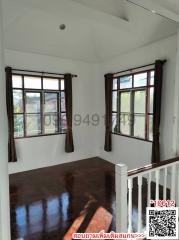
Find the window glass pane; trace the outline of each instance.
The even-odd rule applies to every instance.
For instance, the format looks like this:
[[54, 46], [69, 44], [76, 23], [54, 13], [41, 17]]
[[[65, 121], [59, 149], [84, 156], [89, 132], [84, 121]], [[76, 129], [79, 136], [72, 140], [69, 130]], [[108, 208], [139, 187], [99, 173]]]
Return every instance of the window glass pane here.
[[137, 137], [145, 139], [145, 116], [137, 115], [135, 115], [134, 118], [134, 136]]
[[48, 78], [43, 78], [43, 88], [46, 89], [58, 90], [59, 88], [59, 80], [58, 79]]
[[150, 115], [149, 118], [149, 140], [152, 141], [153, 141], [153, 115]]
[[34, 89], [41, 89], [41, 79], [40, 77], [36, 77], [24, 76], [24, 86], [25, 88]]
[[45, 134], [49, 134], [58, 132], [58, 123], [57, 125], [58, 121], [57, 114], [45, 114], [44, 117], [44, 130]]
[[41, 118], [40, 114], [27, 114], [26, 117], [26, 132], [27, 136], [39, 135], [41, 132]]
[[154, 92], [154, 88], [152, 88], [154, 87], [150, 88], [150, 110], [149, 108], [150, 113], [153, 113], [153, 106]]
[[13, 90], [13, 101], [14, 109], [14, 113], [23, 113], [23, 94], [21, 90]]
[[129, 113], [130, 111], [130, 94], [131, 96], [130, 92], [125, 92], [120, 94], [121, 96], [121, 103], [120, 104], [121, 108], [121, 112], [125, 112]]
[[12, 75], [12, 84], [13, 88], [22, 88], [22, 76], [18, 75]]
[[150, 85], [154, 85], [154, 71], [151, 71], [150, 74]]
[[62, 133], [66, 132], [67, 126], [66, 113], [61, 113], [60, 120], [60, 132]]
[[146, 111], [146, 91], [135, 91], [134, 94], [135, 94], [134, 97], [134, 113], [145, 113]]
[[30, 92], [26, 93], [26, 113], [39, 113], [41, 108], [40, 107], [41, 103], [40, 105], [40, 93], [35, 93]]
[[14, 117], [14, 137], [23, 137], [24, 135], [24, 121], [23, 114], [15, 114]]
[[117, 119], [117, 113], [113, 113], [112, 116], [112, 132], [117, 133], [118, 132]]
[[134, 77], [134, 87], [146, 86], [147, 84], [147, 73], [141, 73], [139, 74], [135, 74]]
[[114, 79], [113, 80], [113, 90], [117, 90], [117, 78], [116, 78]]
[[65, 92], [61, 92], [61, 100], [60, 98], [61, 104], [61, 112], [65, 112], [66, 111], [65, 102]]
[[65, 80], [61, 79], [61, 90], [64, 90], [65, 86], [64, 85], [64, 81]]
[[45, 96], [45, 101], [44, 110], [47, 114], [48, 112], [50, 113], [57, 112], [57, 93], [45, 93], [44, 98]]
[[120, 77], [120, 89], [131, 88], [132, 88], [132, 76], [123, 76], [125, 77]]
[[131, 126], [130, 121], [131, 117], [130, 119], [130, 114], [121, 114], [120, 119], [120, 133], [126, 135], [130, 135], [130, 124]]
[[117, 111], [117, 91], [113, 91], [112, 100], [112, 111], [118, 112]]

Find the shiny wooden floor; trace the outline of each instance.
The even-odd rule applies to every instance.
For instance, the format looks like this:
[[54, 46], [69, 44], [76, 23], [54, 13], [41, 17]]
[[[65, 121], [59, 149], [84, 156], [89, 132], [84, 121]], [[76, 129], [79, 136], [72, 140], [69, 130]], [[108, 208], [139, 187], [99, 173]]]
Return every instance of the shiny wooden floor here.
[[114, 175], [114, 165], [111, 164], [99, 158], [91, 158], [85, 160], [72, 163], [63, 164], [56, 166], [20, 173], [10, 175], [10, 194], [11, 216], [11, 235], [13, 240], [15, 239], [22, 238], [30, 240], [43, 239], [61, 240], [74, 221], [82, 211], [87, 211], [86, 219], [80, 228], [83, 232], [95, 210], [100, 206], [102, 206], [114, 215], [114, 217], [110, 228], [114, 230], [115, 217], [114, 210], [115, 212]]
[[[84, 232], [92, 218], [96, 210], [100, 207], [102, 207], [112, 214], [112, 221], [108, 231], [115, 230], [115, 172], [114, 165], [99, 158], [92, 158], [84, 160], [41, 169], [24, 172], [10, 175], [10, 195], [11, 217], [11, 232], [12, 240], [20, 238], [27, 240], [58, 240], [62, 240], [74, 221], [80, 214], [85, 212], [86, 216], [78, 231], [79, 232]], [[137, 227], [137, 205], [138, 201], [137, 196], [137, 185], [134, 183], [133, 196], [133, 227], [135, 231]], [[143, 183], [143, 214], [142, 218], [145, 227], [145, 210], [147, 199], [147, 184], [144, 178]], [[153, 184], [152, 189], [153, 196], [155, 193], [155, 187]]]

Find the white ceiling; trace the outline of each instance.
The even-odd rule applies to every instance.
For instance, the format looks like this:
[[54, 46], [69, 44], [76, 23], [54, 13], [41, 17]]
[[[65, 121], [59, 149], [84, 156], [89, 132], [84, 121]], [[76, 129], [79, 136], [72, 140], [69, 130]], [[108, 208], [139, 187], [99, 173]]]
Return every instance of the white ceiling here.
[[155, 0], [157, 3], [166, 8], [169, 10], [170, 10], [175, 13], [178, 14], [179, 14], [179, 0]]
[[101, 11], [102, 11], [108, 14], [125, 19], [127, 17], [126, 14], [126, 1], [124, 0], [106, 0], [108, 1], [102, 0], [71, 0], [77, 3], [80, 3], [95, 10], [95, 9]]
[[[78, 60], [99, 62], [109, 59], [136, 48], [153, 42], [169, 36], [175, 34], [177, 30], [178, 24], [131, 4], [124, 0], [35, 0], [4, 0], [3, 4], [4, 22], [4, 29], [5, 47], [8, 49], [48, 55]], [[176, 12], [176, 7], [179, 7], [178, 0], [155, 0], [165, 8], [169, 5], [171, 10], [171, 4]], [[59, 25], [64, 22], [67, 28], [63, 31], [59, 30]]]

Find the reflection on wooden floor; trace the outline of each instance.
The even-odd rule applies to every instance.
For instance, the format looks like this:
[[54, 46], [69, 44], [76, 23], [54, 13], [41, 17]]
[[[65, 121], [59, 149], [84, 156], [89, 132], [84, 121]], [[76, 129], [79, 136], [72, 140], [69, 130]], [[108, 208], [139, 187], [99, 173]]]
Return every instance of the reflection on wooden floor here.
[[107, 233], [111, 224], [112, 218], [112, 214], [110, 214], [107, 210], [102, 207], [99, 207], [94, 214], [91, 220], [88, 219], [89, 222], [87, 227], [84, 229], [82, 229], [82, 227], [86, 219], [85, 220], [86, 216], [85, 214], [80, 215], [74, 222], [64, 237], [64, 240], [72, 240], [72, 234], [75, 233], [83, 232], [88, 233], [97, 233], [103, 230]]
[[[10, 188], [11, 222], [11, 232], [12, 240], [20, 238], [27, 240], [57, 240], [67, 239], [68, 233], [74, 230], [78, 232], [97, 231], [102, 227], [109, 231], [115, 230], [115, 172], [114, 165], [99, 158], [91, 158], [85, 160], [31, 171], [10, 175]], [[137, 231], [137, 216], [138, 194], [138, 190], [136, 181], [134, 181], [133, 194], [133, 229]], [[143, 211], [142, 220], [145, 229], [145, 211], [147, 203], [147, 184], [146, 179], [143, 179], [142, 196], [142, 203]], [[155, 185], [153, 182], [151, 189], [153, 199], [155, 199]], [[162, 188], [160, 188], [160, 195], [162, 192]], [[99, 229], [94, 226], [97, 225]]]

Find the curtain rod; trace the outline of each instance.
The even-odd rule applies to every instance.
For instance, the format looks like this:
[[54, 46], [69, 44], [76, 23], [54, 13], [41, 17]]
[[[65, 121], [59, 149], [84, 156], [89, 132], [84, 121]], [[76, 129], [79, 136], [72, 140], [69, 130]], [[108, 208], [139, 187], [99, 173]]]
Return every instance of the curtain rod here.
[[[12, 67], [12, 71], [24, 72], [35, 73], [39, 73], [43, 75], [44, 74], [45, 74], [49, 75], [47, 74], [52, 75], [58, 75], [61, 76], [59, 75], [63, 76], [66, 75], [61, 73], [55, 73], [49, 72], [39, 71], [27, 70], [23, 69], [25, 70], [19, 69], [13, 69]], [[76, 75], [72, 74], [72, 77], [78, 77], [78, 75]]]
[[[125, 72], [131, 71], [142, 68], [147, 67], [154, 65], [155, 65], [155, 63], [151, 63], [151, 64], [144, 65], [142, 66], [129, 69], [117, 72], [113, 73], [113, 75], [115, 75]], [[162, 60], [160, 61], [164, 64], [167, 60]]]

